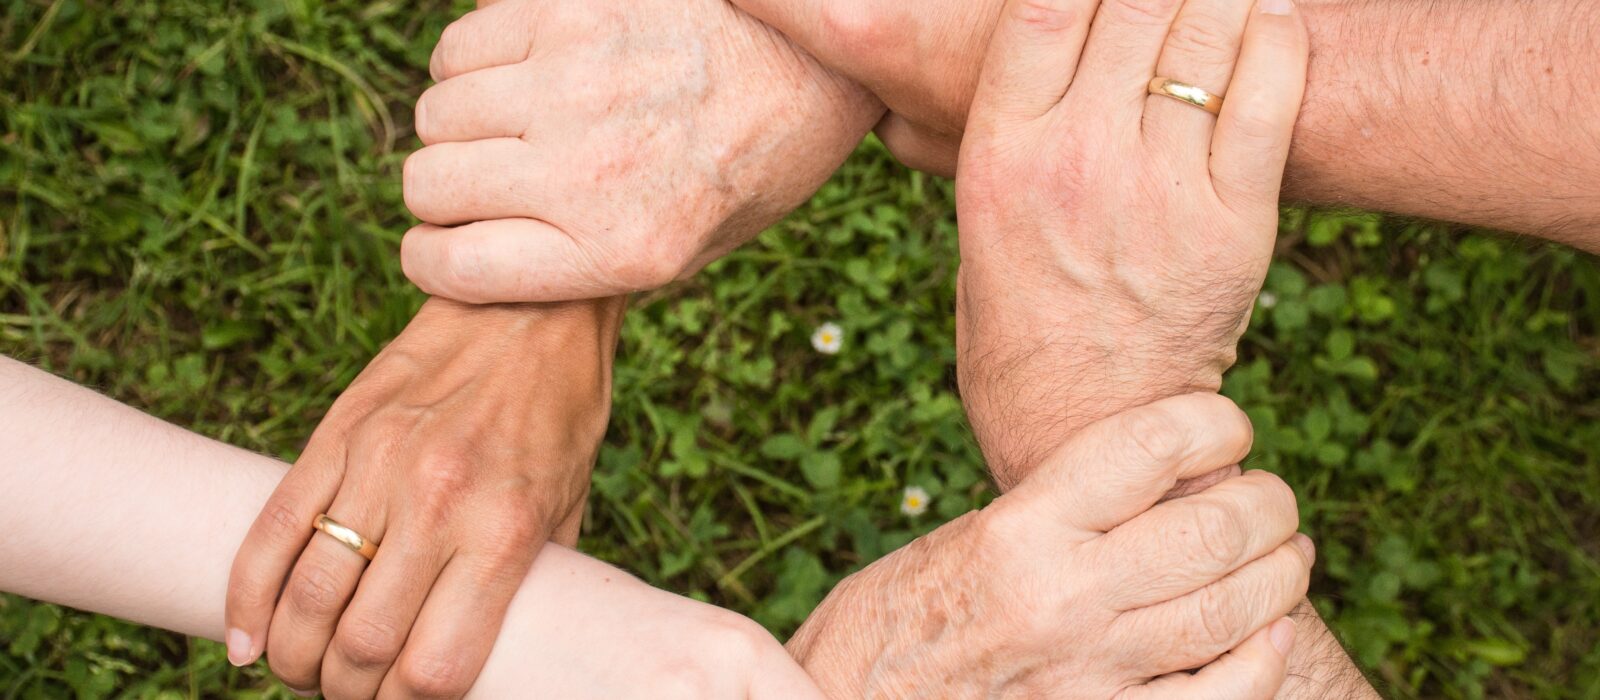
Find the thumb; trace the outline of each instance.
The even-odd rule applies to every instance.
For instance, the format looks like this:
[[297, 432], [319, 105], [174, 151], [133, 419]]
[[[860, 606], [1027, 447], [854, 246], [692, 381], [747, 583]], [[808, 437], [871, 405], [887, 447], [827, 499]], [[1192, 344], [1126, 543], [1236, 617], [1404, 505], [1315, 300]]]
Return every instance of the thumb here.
[[974, 99], [973, 118], [986, 117], [993, 119], [1028, 121], [1040, 117], [1061, 101], [1071, 83], [1098, 4], [1098, 0], [1008, 0], [995, 30]]
[[1077, 529], [1104, 533], [1149, 509], [1182, 479], [1194, 478], [1240, 462], [1250, 451], [1253, 435], [1248, 417], [1230, 400], [1217, 394], [1197, 393], [1168, 398], [1105, 418], [1080, 430], [1040, 463], [1035, 472], [1000, 500], [1022, 507], [1043, 508]]
[[588, 251], [562, 230], [542, 221], [531, 219], [498, 219], [450, 227], [422, 224], [408, 231], [402, 240], [401, 259], [404, 274], [422, 290], [432, 295], [469, 303], [530, 302], [554, 302], [606, 297], [636, 291], [621, 284], [619, 276], [598, 272]]

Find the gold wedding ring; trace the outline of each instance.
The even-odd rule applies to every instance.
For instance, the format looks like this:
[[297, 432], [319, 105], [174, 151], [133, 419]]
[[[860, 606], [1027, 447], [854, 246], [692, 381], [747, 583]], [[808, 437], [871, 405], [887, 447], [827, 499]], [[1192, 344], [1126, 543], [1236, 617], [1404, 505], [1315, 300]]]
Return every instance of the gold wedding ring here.
[[1222, 105], [1223, 97], [1209, 92], [1201, 88], [1164, 77], [1157, 76], [1148, 83], [1148, 92], [1153, 95], [1159, 95], [1168, 97], [1202, 109], [1214, 115], [1219, 114]]
[[313, 524], [315, 529], [328, 535], [354, 551], [370, 562], [377, 554], [377, 544], [368, 540], [353, 530], [330, 518], [325, 514], [319, 514]]

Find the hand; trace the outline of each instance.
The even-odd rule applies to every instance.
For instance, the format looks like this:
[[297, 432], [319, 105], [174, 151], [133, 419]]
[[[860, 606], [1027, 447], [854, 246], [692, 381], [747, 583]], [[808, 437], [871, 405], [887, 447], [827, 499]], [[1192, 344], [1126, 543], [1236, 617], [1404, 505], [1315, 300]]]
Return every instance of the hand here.
[[1293, 625], [1284, 617], [1305, 594], [1314, 553], [1310, 540], [1295, 533], [1298, 517], [1293, 493], [1278, 477], [1254, 470], [1187, 497], [1154, 505], [1178, 480], [1218, 470], [1243, 458], [1250, 448], [1251, 426], [1234, 404], [1214, 394], [1193, 394], [1131, 410], [1089, 426], [1064, 444], [1026, 481], [987, 507], [944, 526], [844, 580], [801, 627], [789, 648], [831, 697], [908, 697], [934, 687], [939, 697], [1041, 697], [1134, 699], [1161, 697], [1269, 698], [1281, 683]]
[[[460, 697], [471, 686], [489, 652], [508, 603], [542, 544], [552, 537], [569, 545], [575, 541], [590, 470], [608, 419], [612, 357], [624, 302], [620, 299], [550, 306], [471, 306], [431, 299], [412, 322], [341, 395], [250, 530], [233, 564], [226, 611], [230, 660], [248, 664], [266, 650], [272, 670], [293, 690], [320, 690], [331, 699], [374, 697]], [[312, 522], [321, 512], [380, 545], [372, 564], [328, 535], [313, 535]]]
[[650, 289], [686, 276], [749, 239], [807, 199], [842, 162], [882, 110], [861, 88], [835, 78], [773, 31], [720, 0], [506, 0], [468, 14], [447, 28], [433, 56], [432, 71], [439, 83], [424, 93], [417, 106], [417, 132], [426, 146], [407, 159], [404, 187], [407, 205], [425, 223], [406, 234], [402, 254], [406, 274], [426, 292], [468, 302], [568, 300]]
[[[1016, 0], [996, 29], [963, 146], [956, 188], [961, 227], [957, 317], [959, 381], [974, 429], [1001, 486], [1016, 482], [1049, 449], [1077, 427], [1123, 408], [1190, 391], [1215, 391], [1231, 363], [1271, 258], [1276, 230], [1279, 187], [1305, 82], [1307, 39], [1299, 14], [1284, 0], [1152, 0], [1108, 0], [1093, 17], [1094, 0]], [[1219, 117], [1168, 97], [1147, 95], [1147, 84], [1156, 75], [1175, 78], [1225, 97]]]
[[958, 150], [989, 39], [1005, 0], [949, 0], [908, 3], [901, 0], [733, 0], [734, 4], [783, 33], [835, 73], [865, 86], [890, 109], [875, 129], [881, 140], [902, 163], [913, 168], [947, 176], [955, 175]]

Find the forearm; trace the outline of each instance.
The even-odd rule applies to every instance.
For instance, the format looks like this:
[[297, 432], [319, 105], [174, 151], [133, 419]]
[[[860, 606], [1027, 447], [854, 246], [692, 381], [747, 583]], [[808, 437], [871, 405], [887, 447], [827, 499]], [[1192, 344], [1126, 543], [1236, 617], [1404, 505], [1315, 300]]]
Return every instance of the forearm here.
[[[0, 590], [217, 640], [223, 634], [223, 603], [230, 562], [250, 523], [288, 466], [278, 461], [208, 440], [6, 358], [0, 360], [0, 521]], [[518, 697], [553, 688], [556, 696], [604, 697], [602, 675], [619, 664], [648, 665], [652, 658], [618, 658], [617, 638], [641, 635], [641, 624], [669, 609], [681, 621], [706, 621], [710, 627], [683, 626], [665, 633], [682, 635], [685, 649], [709, 642], [738, 646], [760, 638], [759, 628], [729, 613], [656, 590], [610, 566], [559, 545], [546, 545], [513, 601], [489, 662], [473, 691], [477, 697]], [[755, 689], [781, 698], [807, 692], [805, 679], [773, 640], [757, 649]], [[734, 639], [706, 639], [706, 628]], [[564, 662], [562, 652], [577, 652]]]
[[[1592, 184], [1600, 180], [1600, 91], [1591, 90], [1586, 60], [1600, 51], [1600, 5], [1580, 0], [1306, 0], [1300, 3], [1311, 33], [1312, 55], [1307, 92], [1296, 130], [1284, 191], [1289, 199], [1310, 203], [1353, 206], [1538, 235], [1594, 251], [1600, 250], [1600, 198]], [[874, 90], [895, 112], [955, 139], [962, 133], [988, 40], [1005, 0], [930, 0], [916, 4], [829, 2], [818, 0], [736, 0], [750, 12], [784, 32], [828, 66]]]
[[1312, 0], [1303, 4], [1314, 47], [1308, 90], [1295, 135], [1284, 195], [1293, 200], [1341, 204], [1538, 235], [1596, 252], [1600, 246], [1600, 91], [1592, 90], [1588, 63], [1600, 50], [1600, 5], [1584, 0], [1406, 0]]

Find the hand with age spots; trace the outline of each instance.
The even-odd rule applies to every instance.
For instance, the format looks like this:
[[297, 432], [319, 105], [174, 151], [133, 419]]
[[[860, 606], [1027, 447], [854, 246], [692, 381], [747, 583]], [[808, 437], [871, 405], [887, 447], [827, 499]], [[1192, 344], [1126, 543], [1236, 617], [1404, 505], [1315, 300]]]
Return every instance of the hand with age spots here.
[[433, 54], [432, 71], [437, 82], [417, 102], [417, 131], [425, 145], [406, 161], [404, 191], [408, 208], [425, 223], [405, 235], [402, 256], [407, 276], [428, 293], [470, 302], [572, 300], [652, 289], [689, 275], [749, 239], [804, 202], [845, 159], [882, 109], [860, 87], [835, 78], [777, 33], [722, 0], [505, 0], [469, 13], [448, 27]]
[[1036, 697], [1137, 700], [1171, 697], [1269, 699], [1282, 683], [1295, 628], [1285, 616], [1304, 596], [1315, 551], [1309, 539], [1295, 532], [1299, 520], [1293, 493], [1279, 478], [1258, 470], [1224, 480], [1192, 496], [1156, 504], [1177, 482], [1236, 464], [1250, 449], [1251, 427], [1240, 410], [1216, 394], [1192, 394], [1130, 410], [1088, 426], [1059, 448], [1028, 479], [984, 509], [959, 518], [874, 563], [837, 586], [789, 643], [789, 649], [830, 697]]

